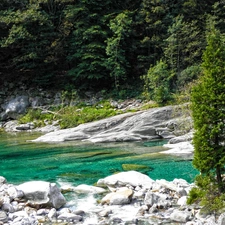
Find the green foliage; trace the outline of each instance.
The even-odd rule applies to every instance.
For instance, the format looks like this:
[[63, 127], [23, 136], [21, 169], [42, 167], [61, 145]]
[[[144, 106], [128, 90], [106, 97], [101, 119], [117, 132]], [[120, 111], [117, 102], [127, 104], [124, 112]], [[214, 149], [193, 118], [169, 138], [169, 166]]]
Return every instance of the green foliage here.
[[198, 188], [197, 187], [193, 187], [190, 191], [188, 196], [187, 203], [187, 204], [191, 205], [192, 204], [200, 202], [204, 195], [203, 191], [202, 191]]
[[223, 23], [224, 11], [223, 3], [210, 0], [200, 2], [191, 0], [177, 1], [146, 0], [136, 1], [126, 0], [122, 2], [116, 1], [110, 1], [84, 0], [80, 1], [66, 0], [56, 0], [52, 1], [42, 0], [33, 1], [23, 0], [2, 0], [0, 4], [0, 69], [6, 80], [24, 81], [31, 85], [46, 86], [51, 88], [66, 89], [63, 87], [69, 85], [81, 90], [117, 89], [123, 97], [127, 91], [123, 89], [127, 85], [135, 87], [142, 82], [140, 77], [148, 72], [150, 65], [156, 65], [161, 60], [167, 65], [169, 86], [158, 88], [156, 95], [159, 102], [166, 102], [165, 93], [169, 96], [194, 79], [196, 72], [193, 66], [201, 64], [202, 51], [205, 47], [206, 41], [204, 36], [206, 28], [206, 16], [210, 14], [216, 15], [217, 27], [224, 29]]
[[95, 1], [91, 2], [86, 0], [75, 3], [75, 5], [70, 5], [65, 8], [64, 12], [65, 16], [65, 20], [64, 24], [71, 24], [71, 30], [68, 36], [68, 43], [70, 47], [68, 50], [67, 59], [69, 63], [72, 67], [68, 70], [68, 74], [74, 83], [75, 86], [81, 89], [88, 89], [87, 86], [92, 87], [98, 88], [109, 78], [107, 69], [105, 63], [106, 55], [105, 51], [106, 45], [106, 41], [108, 33], [108, 29], [106, 26], [107, 22], [104, 14], [105, 10], [109, 8], [108, 6], [109, 2], [105, 1], [97, 5]]
[[157, 63], [157, 64], [149, 69], [148, 73], [145, 77], [144, 75], [145, 85], [145, 93], [153, 100], [160, 104], [164, 104], [170, 100], [171, 99], [170, 88], [170, 82], [173, 76], [171, 76], [169, 71], [168, 71], [166, 63], [165, 64], [162, 60], [158, 62]]
[[159, 106], [156, 102], [152, 101], [148, 102], [142, 105], [141, 110], [147, 110], [153, 108], [159, 107]]
[[[222, 179], [222, 173], [224, 172], [225, 160], [224, 142], [225, 132], [225, 123], [224, 125], [225, 117], [225, 82], [224, 84], [225, 76], [225, 69], [224, 65], [225, 57], [225, 36], [215, 29], [214, 25], [211, 20], [209, 23], [209, 30], [207, 34], [207, 46], [203, 54], [203, 62], [202, 64], [203, 72], [199, 80], [192, 90], [191, 99], [191, 105], [195, 131], [193, 140], [194, 148], [194, 155], [193, 164], [201, 173], [201, 177], [208, 182], [203, 184], [197, 180], [197, 184], [201, 189], [205, 191], [204, 198], [202, 202], [205, 206], [211, 210], [216, 210], [216, 207], [220, 208], [224, 206], [222, 202], [224, 198], [225, 185]], [[213, 205], [209, 208], [209, 204]]]
[[225, 73], [224, 63], [225, 57], [225, 52], [224, 37], [220, 34], [218, 30], [213, 29], [208, 35], [207, 40], [208, 44], [203, 57], [203, 74], [198, 84], [194, 88], [192, 94], [192, 105], [194, 124], [196, 131], [194, 139], [195, 151], [194, 165], [202, 172], [207, 172], [218, 167], [223, 168], [225, 161], [225, 153], [223, 153], [223, 148], [224, 130], [225, 126], [223, 122], [225, 118], [225, 114], [223, 112], [225, 109], [225, 103], [224, 99], [225, 95], [225, 83], [224, 85]]
[[30, 109], [26, 114], [19, 119], [19, 123], [24, 124], [31, 122], [34, 122], [34, 124], [36, 127], [40, 127], [45, 125], [44, 121], [47, 120], [49, 122], [51, 122], [54, 118], [54, 114], [46, 112], [47, 113], [41, 113], [44, 111], [40, 109]]
[[201, 65], [193, 65], [189, 67], [188, 67], [182, 71], [181, 72], [179, 76], [178, 77], [177, 82], [179, 89], [181, 89], [188, 85], [189, 83], [193, 83], [193, 81], [197, 79], [200, 75], [202, 70]]
[[182, 87], [187, 84], [187, 83], [196, 79], [200, 69], [200, 66], [198, 66], [201, 62], [202, 52], [205, 45], [205, 38], [204, 33], [198, 26], [197, 21], [193, 21], [189, 22], [184, 21], [184, 15], [180, 16], [177, 16], [174, 20], [173, 24], [169, 27], [168, 32], [169, 36], [166, 40], [166, 45], [164, 49], [165, 58], [168, 65], [169, 69], [173, 71], [175, 75], [173, 78], [173, 84], [175, 89], [178, 89]]
[[115, 111], [112, 107], [109, 102], [101, 102], [103, 103], [99, 103], [95, 106], [84, 106], [80, 108], [80, 107], [75, 106], [65, 107], [61, 109], [59, 115], [55, 116], [57, 117], [55, 118], [60, 120], [60, 127], [63, 128], [67, 128], [74, 127], [80, 124], [81, 124], [98, 120], [112, 116], [113, 116], [119, 113], [119, 111]]
[[115, 87], [118, 88], [119, 86], [120, 80], [125, 80], [127, 76], [127, 67], [129, 67], [129, 64], [126, 58], [126, 54], [125, 54], [127, 47], [127, 38], [129, 38], [131, 31], [131, 27], [132, 21], [131, 16], [129, 11], [126, 11], [119, 14], [113, 19], [110, 22], [110, 23], [109, 27], [113, 34], [112, 37], [108, 38], [107, 41], [106, 53], [108, 57], [107, 62], [107, 66], [110, 71], [110, 76], [114, 78]]
[[95, 104], [97, 105], [89, 106], [84, 104], [79, 104], [75, 106], [64, 105], [64, 101], [68, 95], [70, 97], [72, 96], [67, 93], [69, 92], [64, 92], [62, 99], [64, 99], [61, 104], [60, 108], [52, 108], [51, 110], [33, 109], [28, 110], [27, 114], [23, 116], [19, 119], [19, 122], [25, 124], [33, 121], [36, 127], [41, 127], [45, 125], [46, 120], [49, 124], [54, 120], [59, 120], [60, 126], [62, 129], [67, 128], [74, 127], [81, 124], [98, 120], [119, 114], [120, 112], [119, 110], [115, 110], [111, 105], [109, 101], [102, 101]]
[[188, 204], [199, 203], [202, 207], [201, 211], [204, 213], [216, 213], [220, 212], [221, 214], [221, 210], [224, 210], [225, 204], [225, 193], [221, 194], [216, 184], [215, 179], [212, 174], [206, 176], [202, 175], [197, 175], [196, 180], [197, 187], [193, 187], [189, 193], [189, 195], [187, 201]]

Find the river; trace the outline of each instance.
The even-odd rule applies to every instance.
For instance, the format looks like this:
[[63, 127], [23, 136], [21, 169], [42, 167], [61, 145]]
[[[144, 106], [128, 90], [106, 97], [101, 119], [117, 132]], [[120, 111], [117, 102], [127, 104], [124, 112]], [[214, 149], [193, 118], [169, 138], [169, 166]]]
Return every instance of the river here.
[[97, 144], [82, 142], [70, 142], [53, 144], [39, 143], [33, 143], [29, 141], [41, 135], [36, 133], [22, 133], [0, 133], [0, 175], [5, 177], [9, 183], [18, 184], [26, 181], [35, 180], [41, 180], [53, 182], [60, 184], [68, 183], [75, 186], [81, 184], [87, 184], [94, 185], [99, 179], [118, 172], [134, 169], [138, 171], [146, 174], [153, 179], [164, 179], [171, 181], [175, 178], [185, 178], [188, 182], [192, 182], [197, 172], [192, 166], [191, 158], [187, 157], [175, 156], [160, 154], [159, 152], [166, 149], [161, 146], [167, 142], [160, 140], [148, 142], [109, 143]]

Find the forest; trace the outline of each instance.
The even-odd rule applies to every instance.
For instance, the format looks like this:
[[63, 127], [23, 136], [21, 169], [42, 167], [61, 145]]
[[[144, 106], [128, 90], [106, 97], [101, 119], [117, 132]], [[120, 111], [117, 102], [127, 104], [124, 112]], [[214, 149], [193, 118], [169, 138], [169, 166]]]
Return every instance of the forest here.
[[202, 54], [206, 46], [206, 34], [209, 18], [213, 18], [217, 27], [223, 34], [225, 29], [224, 19], [225, 15], [225, 2], [209, 0], [143, 0], [139, 1], [133, 0], [108, 0], [102, 1], [96, 0], [1, 0], [0, 5], [0, 66], [1, 86], [3, 81], [14, 82], [22, 82], [30, 85], [41, 86], [45, 88], [52, 88], [82, 91], [89, 90], [115, 90], [120, 93], [124, 90], [144, 89], [152, 99], [162, 103], [169, 100], [172, 95], [184, 89], [187, 85], [198, 77], [201, 72]]

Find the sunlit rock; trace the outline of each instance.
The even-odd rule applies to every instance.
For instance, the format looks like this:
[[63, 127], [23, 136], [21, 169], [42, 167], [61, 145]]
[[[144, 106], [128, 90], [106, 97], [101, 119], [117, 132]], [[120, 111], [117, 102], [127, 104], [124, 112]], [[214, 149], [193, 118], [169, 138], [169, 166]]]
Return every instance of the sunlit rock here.
[[97, 185], [102, 186], [125, 186], [128, 184], [134, 187], [139, 186], [144, 186], [151, 187], [154, 182], [151, 178], [144, 174], [140, 173], [136, 171], [126, 171], [128, 172], [123, 172], [109, 176], [105, 178], [101, 179], [98, 180]]
[[66, 201], [64, 197], [61, 193], [60, 190], [55, 183], [51, 183], [42, 181], [30, 181], [17, 186], [17, 189], [23, 191], [24, 195], [24, 198], [27, 199], [29, 204], [34, 206], [37, 207], [44, 206], [48, 206], [53, 207], [57, 209], [64, 205]]
[[106, 195], [101, 201], [102, 204], [119, 205], [129, 204], [131, 200], [131, 196], [133, 195], [133, 191], [131, 189], [124, 187], [122, 188], [121, 188], [115, 192], [112, 192]]

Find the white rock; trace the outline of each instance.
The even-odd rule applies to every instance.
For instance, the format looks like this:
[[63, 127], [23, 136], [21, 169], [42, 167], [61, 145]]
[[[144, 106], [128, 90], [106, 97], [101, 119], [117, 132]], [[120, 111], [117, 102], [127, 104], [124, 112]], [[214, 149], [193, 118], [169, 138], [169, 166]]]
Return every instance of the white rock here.
[[98, 216], [104, 217], [108, 217], [111, 213], [112, 215], [112, 210], [110, 209], [105, 209], [103, 210], [98, 213], [100, 215]]
[[153, 206], [155, 203], [157, 206], [158, 201], [159, 203], [160, 198], [161, 197], [157, 194], [150, 191], [148, 192], [147, 192], [145, 196], [144, 203], [146, 205]]
[[57, 212], [55, 208], [53, 208], [49, 211], [48, 216], [48, 217], [51, 221], [52, 220], [57, 217]]
[[23, 192], [16, 189], [16, 187], [12, 187], [14, 186], [10, 187], [7, 189], [7, 192], [11, 199], [20, 198], [22, 198], [24, 194], [23, 193]]
[[8, 203], [4, 203], [1, 208], [3, 211], [12, 213], [16, 211], [15, 210], [14, 207], [10, 204]]
[[39, 209], [39, 211], [38, 209], [36, 214], [40, 216], [41, 215], [47, 215], [48, 214], [50, 210], [48, 209]]
[[71, 210], [68, 208], [63, 208], [59, 210], [58, 211], [59, 216], [60, 215], [66, 213], [71, 213]]
[[102, 199], [101, 203], [103, 204], [107, 203], [105, 204], [116, 205], [122, 205], [130, 203], [131, 197], [133, 193], [133, 191], [125, 187], [123, 188], [121, 188], [115, 192], [112, 192], [108, 194]]
[[171, 144], [164, 144], [163, 146], [170, 149], [170, 150], [163, 151], [159, 153], [168, 154], [192, 154], [194, 149], [193, 145], [189, 142], [179, 142], [181, 143]]
[[182, 196], [182, 197], [178, 199], [177, 204], [177, 205], [184, 206], [187, 204], [187, 196]]
[[192, 213], [188, 211], [186, 211], [174, 210], [170, 216], [170, 219], [173, 221], [184, 223], [191, 220], [192, 218]]
[[225, 213], [222, 213], [219, 217], [217, 223], [218, 221], [218, 225], [225, 225]]
[[41, 205], [53, 207], [57, 209], [64, 205], [66, 201], [64, 197], [61, 193], [60, 190], [55, 183], [51, 183], [43, 181], [30, 181], [17, 186], [17, 189], [23, 191], [24, 195], [24, 199], [25, 197], [31, 205], [37, 206]]
[[20, 217], [28, 217], [28, 216], [27, 212], [23, 211], [17, 211], [19, 212], [15, 212], [10, 214], [10, 218], [14, 220], [15, 218]]
[[128, 172], [123, 172], [109, 176], [103, 179], [99, 179], [97, 183], [97, 185], [102, 186], [117, 186], [117, 185], [121, 186], [125, 186], [128, 184], [134, 186], [134, 187], [139, 186], [151, 187], [154, 181], [149, 177], [148, 176], [143, 174], [136, 171], [126, 171]]
[[163, 187], [169, 189], [173, 191], [177, 191], [177, 186], [173, 183], [165, 180], [165, 179], [162, 179], [154, 181], [159, 184]]
[[89, 185], [82, 184], [72, 189], [75, 190], [73, 191], [80, 193], [89, 193], [98, 194], [106, 192], [106, 190], [100, 187], [91, 186]]

